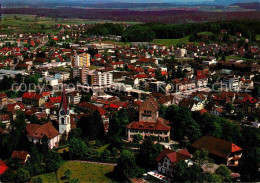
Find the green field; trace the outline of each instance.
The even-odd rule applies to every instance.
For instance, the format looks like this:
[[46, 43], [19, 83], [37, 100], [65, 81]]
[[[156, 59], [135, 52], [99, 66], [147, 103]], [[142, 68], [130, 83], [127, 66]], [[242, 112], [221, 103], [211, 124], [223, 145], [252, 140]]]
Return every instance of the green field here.
[[97, 183], [104, 182], [102, 183], [111, 182], [113, 181], [107, 177], [106, 174], [113, 171], [114, 167], [111, 165], [92, 164], [90, 163], [76, 162], [68, 161], [61, 165], [61, 166], [55, 175], [54, 171], [53, 173], [51, 173], [43, 174], [35, 177], [42, 177], [43, 183], [47, 182], [56, 183], [62, 183], [67, 182], [67, 180], [63, 180], [64, 174], [64, 172], [68, 169], [70, 169], [72, 173], [71, 178], [77, 178], [82, 183]]
[[256, 40], [260, 40], [260, 35], [258, 35], [260, 34], [256, 35]]
[[151, 42], [159, 45], [174, 46], [176, 47], [179, 44], [184, 43], [182, 44], [190, 43], [199, 44], [196, 42], [189, 42], [189, 36], [185, 36], [185, 37], [178, 39], [155, 39]]
[[254, 61], [254, 59], [248, 59], [243, 57], [231, 56], [226, 56], [226, 60], [228, 61], [230, 59], [239, 60], [243, 60]]
[[40, 177], [42, 179], [43, 183], [52, 182], [53, 183], [57, 183], [58, 182], [57, 177], [55, 173], [56, 172], [51, 172], [53, 173], [48, 173], [36, 176], [31, 179], [33, 180], [35, 178]]
[[[53, 25], [60, 24], [68, 25], [79, 24], [93, 24], [97, 23], [114, 22], [116, 21], [97, 20], [77, 19], [76, 18], [72, 19], [55, 18], [55, 19], [48, 17], [40, 17], [33, 15], [27, 15], [6, 14], [2, 15], [2, 20], [1, 25], [5, 27], [5, 28], [0, 30], [0, 33], [11, 33], [13, 32], [26, 33], [40, 30], [42, 24], [46, 25], [46, 28], [44, 29], [45, 33], [58, 33], [58, 31], [52, 28]], [[125, 23], [132, 24], [136, 24], [139, 22], [123, 22]], [[119, 23], [124, 23], [122, 22], [116, 22]]]

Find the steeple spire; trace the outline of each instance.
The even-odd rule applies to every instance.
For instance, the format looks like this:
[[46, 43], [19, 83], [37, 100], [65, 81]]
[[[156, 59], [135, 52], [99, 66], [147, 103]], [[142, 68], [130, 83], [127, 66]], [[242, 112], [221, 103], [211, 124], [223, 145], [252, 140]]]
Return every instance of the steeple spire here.
[[66, 113], [68, 108], [68, 107], [66, 95], [65, 88], [63, 84], [62, 100], [61, 107]]

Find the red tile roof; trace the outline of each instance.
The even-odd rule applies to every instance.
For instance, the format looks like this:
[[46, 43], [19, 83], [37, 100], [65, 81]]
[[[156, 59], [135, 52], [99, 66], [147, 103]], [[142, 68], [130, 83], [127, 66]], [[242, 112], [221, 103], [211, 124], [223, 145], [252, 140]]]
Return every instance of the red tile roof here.
[[4, 162], [2, 161], [0, 161], [0, 175], [2, 175], [8, 168]]
[[59, 133], [54, 126], [50, 123], [46, 123], [42, 125], [36, 124], [28, 124], [26, 128], [28, 134], [27, 136], [29, 137], [41, 139], [42, 138], [45, 136], [49, 139], [51, 139], [59, 135]]
[[12, 156], [12, 158], [17, 158], [21, 160], [26, 160], [28, 153], [27, 151], [13, 151]]
[[199, 139], [195, 141], [191, 146], [197, 149], [203, 149], [207, 150], [210, 154], [224, 158], [227, 158], [229, 154], [240, 151], [243, 149], [236, 145], [231, 142], [226, 141], [212, 136], [204, 136]]
[[154, 160], [158, 162], [160, 161], [166, 156], [168, 157], [172, 164], [173, 165], [175, 163], [179, 162], [181, 160], [185, 160], [189, 158], [191, 158], [191, 154], [189, 153], [187, 149], [183, 149], [178, 151], [174, 151], [169, 149], [165, 149], [157, 156], [158, 157]]
[[61, 101], [62, 97], [60, 96], [56, 96], [58, 97], [49, 97], [50, 102], [55, 103], [61, 103]]
[[170, 127], [160, 122], [149, 122], [139, 121], [135, 121], [137, 122], [133, 122], [126, 125], [127, 128], [132, 129], [148, 130], [163, 131], [170, 131]]

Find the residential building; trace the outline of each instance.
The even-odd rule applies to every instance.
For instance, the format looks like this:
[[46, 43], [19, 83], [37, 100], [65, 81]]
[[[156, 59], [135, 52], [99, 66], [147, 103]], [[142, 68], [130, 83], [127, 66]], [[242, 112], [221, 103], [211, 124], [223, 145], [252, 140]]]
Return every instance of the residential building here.
[[90, 86], [110, 86], [113, 82], [113, 74], [110, 72], [96, 71], [92, 71], [87, 73], [87, 84]]
[[168, 141], [170, 138], [170, 126], [168, 126], [169, 122], [169, 121], [159, 117], [159, 106], [155, 99], [151, 96], [149, 96], [141, 105], [139, 109], [139, 121], [137, 121], [130, 123], [126, 125], [127, 131], [127, 137], [129, 141], [133, 140], [133, 136], [139, 134], [141, 134], [145, 139], [145, 136], [153, 136], [157, 137], [158, 141]]
[[187, 162], [188, 163], [189, 161], [187, 160], [191, 158], [191, 154], [189, 153], [187, 149], [183, 149], [176, 151], [174, 151], [170, 149], [164, 149], [156, 158], [155, 160], [158, 164], [158, 172], [162, 173], [163, 174], [168, 176], [173, 177], [173, 175], [172, 173], [174, 165], [180, 161], [181, 160], [183, 160]]
[[228, 91], [238, 91], [240, 86], [240, 81], [238, 77], [234, 76], [230, 76], [232, 75], [228, 76], [225, 76], [222, 81], [222, 89]]
[[0, 105], [4, 105], [7, 104], [7, 98], [8, 100], [7, 94], [3, 93], [0, 93]]
[[29, 153], [27, 152], [29, 151], [13, 151], [12, 154], [12, 158], [16, 158], [19, 159], [20, 162], [18, 163], [25, 164], [27, 162], [30, 157]]
[[81, 53], [83, 54], [74, 54], [71, 58], [71, 63], [72, 67], [76, 66], [77, 67], [85, 67], [89, 68], [91, 63], [90, 62], [90, 54], [86, 53]]

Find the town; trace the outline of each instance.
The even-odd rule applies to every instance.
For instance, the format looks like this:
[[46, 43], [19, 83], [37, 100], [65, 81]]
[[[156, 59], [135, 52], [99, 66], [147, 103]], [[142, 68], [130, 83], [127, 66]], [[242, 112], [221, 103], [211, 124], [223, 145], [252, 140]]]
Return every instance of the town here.
[[[216, 23], [211, 28], [209, 23], [201, 26], [188, 35], [187, 30], [191, 30], [188, 24], [179, 29], [183, 38], [172, 38], [164, 39], [166, 35], [170, 35], [172, 30], [164, 25], [140, 25], [124, 23], [100, 23], [90, 24], [84, 23], [47, 25], [41, 24], [39, 29], [32, 32], [15, 30], [5, 32], [13, 27], [0, 26], [0, 82], [1, 86], [0, 101], [0, 182], [9, 182], [99, 182], [228, 182], [233, 181], [254, 182], [260, 180], [260, 121], [260, 57], [259, 22], [255, 21], [255, 31], [250, 23], [236, 22], [237, 27], [233, 29], [233, 22]], [[18, 15], [10, 15], [19, 22], [22, 18]], [[244, 30], [250, 24], [249, 30]]]

